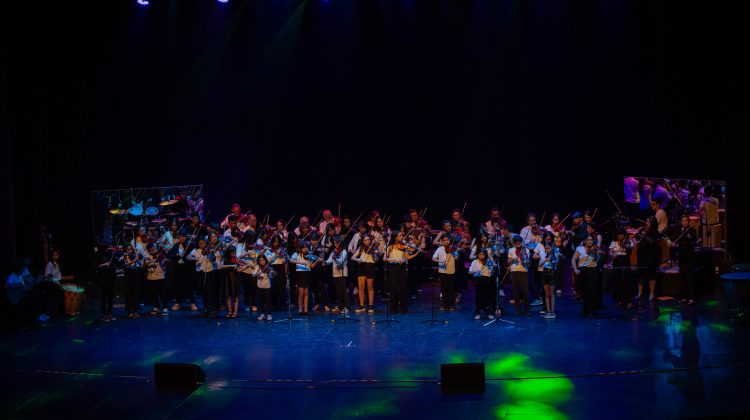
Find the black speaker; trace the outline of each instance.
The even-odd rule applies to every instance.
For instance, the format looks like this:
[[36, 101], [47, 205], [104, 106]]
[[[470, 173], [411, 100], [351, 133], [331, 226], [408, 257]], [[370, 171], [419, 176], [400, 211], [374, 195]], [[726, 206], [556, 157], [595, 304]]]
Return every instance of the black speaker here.
[[178, 363], [155, 363], [154, 370], [156, 387], [160, 389], [171, 390], [193, 390], [206, 381], [206, 376], [202, 368], [194, 364]]
[[483, 393], [485, 388], [485, 367], [484, 363], [460, 363], [456, 364], [441, 364], [441, 388], [442, 392], [451, 393]]

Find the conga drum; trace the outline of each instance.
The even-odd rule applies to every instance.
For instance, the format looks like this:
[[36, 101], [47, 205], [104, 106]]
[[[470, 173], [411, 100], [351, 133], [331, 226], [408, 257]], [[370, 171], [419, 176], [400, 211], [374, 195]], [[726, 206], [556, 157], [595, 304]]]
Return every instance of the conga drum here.
[[82, 303], [84, 295], [84, 288], [71, 284], [67, 284], [62, 286], [64, 294], [65, 313], [69, 315], [76, 315], [80, 313]]

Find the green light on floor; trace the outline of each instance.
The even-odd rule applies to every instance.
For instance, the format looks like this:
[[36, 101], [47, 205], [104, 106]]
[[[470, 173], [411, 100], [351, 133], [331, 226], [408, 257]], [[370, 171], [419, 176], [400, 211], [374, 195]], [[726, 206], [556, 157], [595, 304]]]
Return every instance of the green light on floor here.
[[568, 417], [555, 408], [549, 405], [532, 401], [521, 401], [514, 403], [501, 405], [495, 409], [495, 417], [500, 418], [516, 417], [526, 420], [538, 419], [553, 420], [564, 420]]
[[716, 332], [723, 333], [729, 333], [732, 329], [727, 325], [723, 323], [711, 323], [710, 322], [709, 327]]
[[703, 306], [710, 307], [714, 307], [718, 305], [719, 303], [719, 301], [717, 300], [711, 300], [704, 303]]
[[[574, 386], [571, 380], [567, 378], [551, 378], [547, 379], [540, 379], [520, 380], [508, 386], [508, 391], [512, 391], [512, 396], [514, 401], [518, 400], [524, 402], [531, 401], [554, 405], [563, 403], [569, 400], [573, 392]], [[541, 371], [534, 371], [529, 377], [540, 376], [557, 376], [555, 372]]]
[[371, 396], [370, 401], [364, 402], [344, 409], [338, 410], [333, 414], [332, 419], [344, 419], [356, 417], [397, 416], [400, 412], [399, 408], [395, 405], [397, 396], [391, 393], [379, 393]]
[[85, 342], [85, 340], [81, 339], [72, 339], [73, 343], [80, 344], [86, 343]]
[[[524, 364], [528, 362], [529, 356], [519, 353], [511, 353], [507, 354], [490, 355], [487, 360], [485, 369], [487, 377], [497, 377], [506, 376], [521, 372], [524, 368]], [[492, 359], [499, 358], [496, 360]]]

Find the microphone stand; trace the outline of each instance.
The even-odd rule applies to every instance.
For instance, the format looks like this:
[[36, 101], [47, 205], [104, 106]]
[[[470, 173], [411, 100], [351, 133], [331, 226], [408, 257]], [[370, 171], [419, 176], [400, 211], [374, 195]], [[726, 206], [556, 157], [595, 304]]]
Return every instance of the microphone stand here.
[[384, 281], [385, 287], [387, 291], [387, 296], [388, 296], [386, 308], [386, 318], [382, 320], [378, 321], [374, 319], [371, 324], [375, 325], [379, 323], [388, 323], [386, 324], [395, 323], [400, 323], [400, 321], [390, 318], [390, 313], [389, 308], [390, 310], [392, 296], [391, 295], [391, 289], [389, 288], [387, 272], [388, 270], [387, 268], [390, 262], [384, 261], [383, 271], [384, 277]]
[[274, 321], [274, 323], [281, 322], [287, 322], [291, 325], [293, 321], [305, 321], [305, 319], [293, 318], [291, 310], [291, 288], [289, 276], [288, 271], [289, 270], [288, 265], [285, 268], [287, 292], [288, 298], [288, 315], [286, 319], [278, 320]]

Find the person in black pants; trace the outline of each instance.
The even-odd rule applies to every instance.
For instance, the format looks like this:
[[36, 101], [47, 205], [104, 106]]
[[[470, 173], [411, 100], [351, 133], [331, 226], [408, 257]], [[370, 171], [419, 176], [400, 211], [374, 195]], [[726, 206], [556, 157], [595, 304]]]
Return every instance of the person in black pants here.
[[99, 252], [96, 258], [96, 276], [99, 287], [100, 295], [100, 300], [102, 315], [101, 321], [108, 322], [116, 319], [113, 315], [113, 307], [116, 272], [115, 268], [107, 254], [103, 252]]
[[577, 281], [580, 282], [580, 288], [583, 302], [582, 317], [594, 316], [597, 308], [597, 303], [596, 293], [598, 289], [597, 283], [598, 279], [597, 266], [599, 254], [594, 247], [594, 239], [589, 235], [585, 240], [583, 245], [577, 247], [572, 259], [572, 267], [577, 277]]
[[136, 318], [140, 317], [139, 310], [140, 287], [144, 274], [142, 266], [142, 256], [137, 254], [131, 245], [127, 245], [124, 253], [121, 258], [121, 262], [124, 268], [124, 284], [125, 308], [129, 318]]
[[694, 304], [695, 295], [694, 291], [695, 283], [694, 269], [695, 265], [695, 247], [697, 240], [697, 233], [693, 228], [689, 227], [690, 220], [688, 215], [681, 216], [681, 228], [675, 235], [673, 242], [676, 242], [678, 253], [677, 257], [678, 261], [680, 282], [682, 286], [682, 302], [690, 305]]
[[613, 262], [612, 275], [612, 296], [615, 303], [626, 310], [632, 308], [632, 297], [630, 289], [630, 274], [631, 268], [630, 255], [634, 245], [631, 239], [627, 238], [625, 230], [619, 229], [616, 234], [615, 238], [609, 246], [609, 254]]
[[390, 291], [390, 306], [392, 312], [408, 313], [408, 270], [407, 265], [409, 260], [413, 259], [417, 254], [416, 250], [409, 252], [407, 246], [404, 242], [404, 236], [402, 232], [398, 232], [391, 238], [391, 242], [386, 249], [384, 260], [386, 264], [385, 268], [387, 271], [386, 278]]

